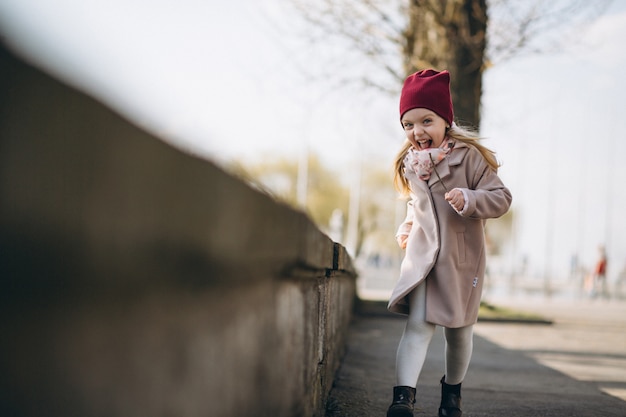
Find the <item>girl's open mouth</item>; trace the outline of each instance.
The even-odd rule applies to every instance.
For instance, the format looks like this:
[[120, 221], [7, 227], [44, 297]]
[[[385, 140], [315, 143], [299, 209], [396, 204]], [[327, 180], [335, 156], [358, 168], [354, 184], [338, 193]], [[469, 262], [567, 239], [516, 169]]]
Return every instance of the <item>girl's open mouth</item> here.
[[421, 140], [417, 141], [420, 150], [421, 150], [430, 148], [432, 144], [432, 140], [431, 139], [427, 139], [425, 140]]

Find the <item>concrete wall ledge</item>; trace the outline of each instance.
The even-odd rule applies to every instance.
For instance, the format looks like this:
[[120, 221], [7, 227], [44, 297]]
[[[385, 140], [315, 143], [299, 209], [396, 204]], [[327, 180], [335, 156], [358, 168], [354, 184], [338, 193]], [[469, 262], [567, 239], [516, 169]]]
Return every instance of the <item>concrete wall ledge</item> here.
[[346, 250], [321, 233], [306, 215], [279, 203], [228, 174], [210, 162], [181, 151], [136, 126], [102, 104], [45, 74], [2, 47], [0, 51], [0, 298], [0, 416], [212, 416], [323, 416], [326, 399], [343, 351], [355, 293], [355, 271]]

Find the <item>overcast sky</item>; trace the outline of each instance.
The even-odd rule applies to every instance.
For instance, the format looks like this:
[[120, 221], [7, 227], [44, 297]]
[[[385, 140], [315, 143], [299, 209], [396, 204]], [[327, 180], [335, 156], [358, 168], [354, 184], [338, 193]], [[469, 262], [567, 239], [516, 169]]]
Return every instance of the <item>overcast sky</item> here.
[[[177, 146], [219, 161], [260, 158], [270, 153], [296, 157], [306, 149], [316, 152], [331, 168], [347, 174], [358, 160], [389, 166], [403, 138], [397, 118], [397, 98], [332, 87], [320, 75], [334, 70], [325, 53], [332, 45], [305, 45], [295, 34], [303, 31], [281, 0], [53, 0], [0, 0], [0, 27], [5, 40], [28, 57], [74, 85], [94, 95]], [[567, 272], [571, 255], [578, 252], [582, 262], [591, 267], [599, 244], [607, 244], [612, 276], [626, 263], [626, 223], [620, 211], [626, 204], [626, 166], [617, 156], [626, 154], [626, 125], [624, 114], [626, 52], [621, 41], [626, 38], [626, 0], [615, 0], [608, 13], [588, 26], [576, 44], [568, 45], [561, 54], [519, 59], [489, 69], [485, 74], [482, 133], [503, 163], [500, 173], [513, 192], [516, 217], [515, 251], [510, 262], [519, 262], [525, 255], [535, 274]]]

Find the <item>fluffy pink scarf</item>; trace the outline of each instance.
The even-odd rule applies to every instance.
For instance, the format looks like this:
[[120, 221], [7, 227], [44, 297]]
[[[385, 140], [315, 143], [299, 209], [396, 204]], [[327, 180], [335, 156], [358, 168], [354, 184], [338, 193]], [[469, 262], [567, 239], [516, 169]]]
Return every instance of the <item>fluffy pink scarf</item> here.
[[430, 148], [422, 150], [417, 150], [413, 148], [409, 149], [404, 160], [404, 166], [416, 172], [419, 178], [426, 181], [429, 180], [435, 165], [442, 161], [450, 152], [454, 148], [455, 142], [453, 139], [446, 138], [440, 147], [436, 148]]

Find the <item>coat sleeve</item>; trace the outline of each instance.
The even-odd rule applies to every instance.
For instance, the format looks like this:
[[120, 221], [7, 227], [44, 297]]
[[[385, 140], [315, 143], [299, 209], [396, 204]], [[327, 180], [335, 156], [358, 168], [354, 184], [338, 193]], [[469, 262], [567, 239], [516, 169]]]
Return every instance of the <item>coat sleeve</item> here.
[[413, 198], [407, 202], [407, 213], [405, 219], [401, 224], [398, 229], [396, 235], [396, 239], [400, 236], [405, 235], [409, 235], [412, 228], [414, 217], [413, 202]]
[[478, 150], [474, 149], [472, 152], [468, 152], [466, 168], [469, 172], [465, 172], [470, 183], [470, 187], [464, 190], [468, 198], [466, 210], [461, 214], [465, 217], [481, 219], [496, 218], [505, 214], [511, 206], [512, 196], [509, 190], [503, 183], [494, 169], [489, 166]]

